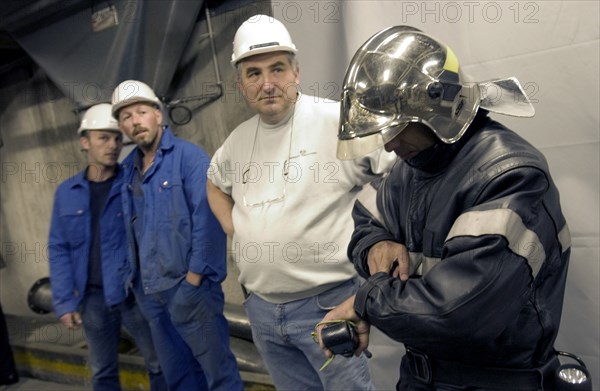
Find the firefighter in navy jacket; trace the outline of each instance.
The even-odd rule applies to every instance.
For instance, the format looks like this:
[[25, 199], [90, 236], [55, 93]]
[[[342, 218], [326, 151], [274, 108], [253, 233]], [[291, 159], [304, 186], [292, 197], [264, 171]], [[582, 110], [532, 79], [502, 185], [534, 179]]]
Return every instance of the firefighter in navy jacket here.
[[[364, 44], [352, 60], [345, 80], [338, 157], [354, 158], [381, 144], [401, 157], [379, 187], [363, 193], [354, 207], [355, 229], [348, 251], [359, 273], [367, 279], [355, 295], [324, 318], [356, 320], [361, 342], [355, 354], [360, 354], [368, 342], [368, 326], [374, 325], [390, 337], [404, 343], [407, 350], [401, 364], [399, 390], [552, 390], [553, 370], [559, 365], [553, 346], [559, 328], [570, 249], [570, 235], [560, 207], [559, 195], [542, 154], [518, 135], [487, 116], [489, 111], [518, 116], [532, 115], [531, 106], [515, 78], [485, 83], [464, 83], [453, 51], [435, 38], [407, 26], [395, 26], [377, 34]], [[492, 86], [505, 94], [505, 98], [488, 99], [482, 91]]]

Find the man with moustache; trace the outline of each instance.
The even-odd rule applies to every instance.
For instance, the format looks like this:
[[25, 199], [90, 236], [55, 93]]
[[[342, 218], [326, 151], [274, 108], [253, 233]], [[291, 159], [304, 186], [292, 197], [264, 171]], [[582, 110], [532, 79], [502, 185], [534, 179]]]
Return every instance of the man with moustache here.
[[299, 67], [295, 47], [287, 30], [282, 23], [267, 15], [255, 15], [241, 25], [234, 38], [232, 64], [236, 67], [238, 84], [246, 102], [258, 114], [237, 127], [214, 155], [209, 170], [208, 195], [211, 207], [227, 233], [232, 237], [233, 249], [240, 272], [240, 282], [248, 293], [244, 305], [252, 327], [253, 339], [267, 366], [277, 389], [372, 390], [373, 386], [365, 357], [334, 360], [325, 370], [319, 371], [324, 362], [319, 348], [310, 337], [315, 324], [332, 308], [354, 293], [360, 283], [345, 253], [352, 229], [351, 210], [360, 188], [390, 168], [395, 158], [381, 149], [364, 158], [342, 163], [335, 156], [336, 135], [339, 117], [339, 103], [301, 94], [299, 90]]
[[169, 127], [164, 125], [160, 102], [151, 88], [141, 81], [127, 80], [117, 85], [112, 97], [112, 112], [122, 130], [137, 146], [123, 162], [125, 184], [123, 188], [124, 212], [130, 247], [130, 273], [128, 277], [144, 314], [149, 321], [158, 356], [171, 391], [207, 390], [240, 391], [243, 387], [235, 357], [230, 349], [227, 322], [223, 314], [224, 298], [221, 283], [226, 278], [226, 237], [209, 207], [206, 195], [206, 169], [209, 164], [208, 155], [198, 146], [175, 137]]
[[121, 332], [121, 324], [134, 337], [137, 347], [143, 355], [150, 379], [151, 390], [166, 391], [167, 387], [156, 356], [149, 327], [125, 282], [128, 263], [128, 249], [123, 218], [120, 188], [123, 181], [123, 172], [118, 163], [123, 137], [111, 113], [111, 104], [103, 103], [89, 108], [84, 115], [78, 130], [80, 144], [87, 157], [87, 168], [58, 186], [55, 196], [49, 239], [50, 276], [54, 311], [64, 325], [70, 329], [83, 326], [88, 346], [88, 360], [92, 373], [92, 383], [94, 391], [109, 391], [120, 390], [118, 367], [118, 348]]

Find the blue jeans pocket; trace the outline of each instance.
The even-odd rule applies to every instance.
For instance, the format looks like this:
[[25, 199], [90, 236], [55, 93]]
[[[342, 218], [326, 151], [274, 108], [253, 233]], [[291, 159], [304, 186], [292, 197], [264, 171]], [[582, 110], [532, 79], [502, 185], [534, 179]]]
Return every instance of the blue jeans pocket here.
[[180, 282], [169, 306], [169, 311], [173, 323], [178, 324], [186, 323], [192, 321], [197, 310], [201, 300], [202, 286], [198, 287], [190, 284], [185, 279]]
[[242, 301], [243, 306], [244, 305], [250, 301], [254, 295], [252, 292], [248, 292], [247, 294]]
[[316, 305], [321, 309], [325, 311], [330, 311], [345, 300], [356, 292], [358, 288], [359, 283], [357, 278], [354, 278], [317, 295], [316, 298]]

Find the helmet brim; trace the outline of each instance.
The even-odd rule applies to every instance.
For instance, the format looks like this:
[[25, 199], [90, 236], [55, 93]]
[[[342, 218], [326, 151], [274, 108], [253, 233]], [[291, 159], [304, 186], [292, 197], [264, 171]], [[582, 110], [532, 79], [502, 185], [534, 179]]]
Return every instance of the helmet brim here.
[[404, 123], [402, 124], [397, 124], [380, 132], [370, 134], [362, 137], [358, 136], [346, 139], [340, 138], [337, 143], [337, 148], [336, 155], [339, 160], [352, 160], [366, 155], [374, 151], [383, 147], [401, 133], [408, 125], [408, 123]]
[[275, 46], [268, 46], [256, 48], [248, 51], [244, 53], [238, 57], [234, 59], [232, 54], [231, 64], [235, 67], [242, 61], [256, 55], [261, 54], [275, 52], [288, 52], [293, 54], [297, 54], [298, 50], [294, 47], [287, 46], [283, 45], [277, 45]]

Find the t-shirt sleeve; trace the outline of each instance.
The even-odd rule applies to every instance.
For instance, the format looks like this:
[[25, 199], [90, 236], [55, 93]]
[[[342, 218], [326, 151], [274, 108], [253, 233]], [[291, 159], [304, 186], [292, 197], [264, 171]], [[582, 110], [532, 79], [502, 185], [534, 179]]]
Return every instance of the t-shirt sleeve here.
[[232, 165], [231, 159], [228, 152], [227, 140], [215, 153], [211, 160], [209, 167], [207, 171], [207, 176], [210, 181], [222, 191], [227, 194], [231, 195], [235, 171], [235, 169]]

